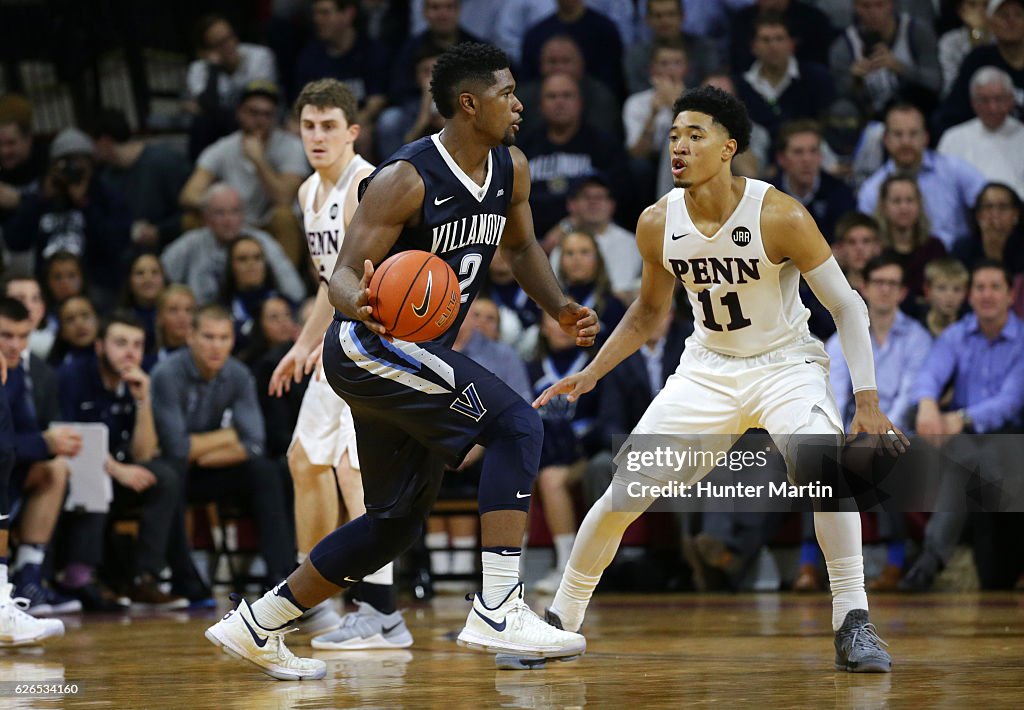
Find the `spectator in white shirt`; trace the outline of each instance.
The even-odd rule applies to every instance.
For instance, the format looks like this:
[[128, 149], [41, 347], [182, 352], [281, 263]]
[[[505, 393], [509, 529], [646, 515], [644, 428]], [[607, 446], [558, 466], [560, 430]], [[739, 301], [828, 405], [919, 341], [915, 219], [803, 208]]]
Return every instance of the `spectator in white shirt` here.
[[684, 78], [688, 70], [688, 57], [679, 39], [672, 41], [659, 39], [655, 41], [650, 60], [649, 73], [651, 88], [634, 93], [626, 101], [623, 107], [622, 118], [632, 173], [642, 181], [645, 192], [654, 192], [660, 175], [670, 175], [670, 155], [667, 137], [674, 117], [672, 106], [685, 88]]
[[941, 154], [956, 156], [975, 166], [989, 181], [1002, 182], [1012, 186], [1019, 197], [1024, 195], [1024, 123], [1011, 115], [1014, 107], [1013, 83], [1010, 75], [998, 68], [987, 66], [976, 71], [970, 82], [971, 106], [977, 116], [946, 131], [939, 142], [938, 149]]
[[604, 261], [613, 294], [627, 305], [633, 300], [638, 290], [642, 264], [634, 234], [611, 221], [617, 204], [611, 194], [607, 180], [601, 174], [591, 174], [581, 179], [570, 192], [567, 201], [568, 216], [548, 232], [544, 240], [544, 246], [551, 249], [551, 259], [552, 269], [558, 272], [561, 256], [560, 243], [563, 237], [581, 229], [593, 234]]
[[211, 14], [200, 18], [196, 26], [196, 41], [198, 58], [189, 65], [186, 77], [186, 99], [183, 109], [194, 116], [189, 145], [189, 157], [194, 160], [203, 148], [235, 128], [234, 110], [246, 85], [259, 80], [276, 83], [277, 79], [274, 54], [268, 47], [240, 42], [232, 26], [223, 15]]

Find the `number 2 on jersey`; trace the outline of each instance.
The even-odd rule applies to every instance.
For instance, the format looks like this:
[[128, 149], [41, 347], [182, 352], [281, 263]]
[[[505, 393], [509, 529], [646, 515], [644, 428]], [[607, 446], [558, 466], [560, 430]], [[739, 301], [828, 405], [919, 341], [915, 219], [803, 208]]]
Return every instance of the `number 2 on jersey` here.
[[[730, 320], [725, 327], [726, 331], [735, 331], [751, 325], [752, 321], [745, 317], [742, 311], [737, 291], [730, 291], [720, 298], [721, 304], [727, 307]], [[709, 288], [698, 292], [697, 297], [703, 309], [703, 326], [711, 331], [722, 332], [723, 326], [716, 321]]]
[[477, 275], [482, 262], [482, 255], [478, 253], [469, 253], [464, 256], [460, 263], [459, 272], [459, 277], [465, 277], [460, 280], [459, 284], [461, 295], [460, 303], [466, 303], [469, 298], [468, 288], [475, 279]]

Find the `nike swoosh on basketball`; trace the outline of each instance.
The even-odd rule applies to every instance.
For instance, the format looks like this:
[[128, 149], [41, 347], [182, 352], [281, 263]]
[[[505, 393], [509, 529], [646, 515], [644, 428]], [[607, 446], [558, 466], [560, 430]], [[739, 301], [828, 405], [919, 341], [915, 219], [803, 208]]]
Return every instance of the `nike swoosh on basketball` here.
[[450, 196], [443, 199], [440, 199], [437, 197], [434, 198], [434, 202], [435, 206], [439, 206], [450, 200], [454, 198], [454, 196]]
[[516, 493], [516, 497], [520, 499], [523, 498], [529, 497], [533, 494], [522, 494], [521, 492], [517, 491]]
[[499, 632], [503, 632], [505, 630], [507, 621], [504, 618], [500, 624], [487, 617], [480, 613], [478, 610], [474, 609], [474, 612], [490, 626], [494, 629]]
[[428, 280], [422, 303], [418, 307], [413, 305], [413, 311], [416, 316], [421, 318], [425, 316], [428, 308], [432, 289], [432, 272], [428, 272]]
[[691, 233], [685, 233], [680, 235], [672, 234], [672, 235], [671, 239], [674, 240], [672, 241], [680, 239], [689, 235]]
[[257, 646], [261, 648], [267, 644], [269, 637], [261, 637], [252, 627], [241, 612], [236, 612], [239, 613], [244, 624], [250, 633]]

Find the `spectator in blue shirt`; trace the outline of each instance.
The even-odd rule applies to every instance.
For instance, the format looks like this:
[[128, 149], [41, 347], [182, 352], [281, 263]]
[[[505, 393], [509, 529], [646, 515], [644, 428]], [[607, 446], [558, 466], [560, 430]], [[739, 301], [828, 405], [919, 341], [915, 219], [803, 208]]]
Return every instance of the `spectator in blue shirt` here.
[[[143, 324], [128, 311], [119, 311], [104, 321], [95, 345], [96, 359], [72, 361], [61, 367], [58, 377], [61, 415], [66, 421], [103, 423], [107, 426], [109, 451], [104, 469], [114, 482], [114, 508], [122, 510], [141, 507], [135, 570], [126, 570], [133, 580], [130, 595], [133, 603], [152, 608], [172, 609], [187, 606], [186, 597], [166, 593], [159, 588], [159, 573], [170, 563], [175, 587], [197, 599], [209, 597], [191, 566], [184, 524], [184, 480], [169, 461], [158, 458], [158, 443], [153, 417], [150, 378], [142, 369], [145, 335]], [[87, 562], [94, 568], [101, 564], [105, 515], [100, 515], [100, 525], [83, 525], [81, 538], [87, 538], [95, 531], [101, 537], [87, 545], [80, 539], [76, 546], [86, 546], [95, 552]]]
[[[1019, 460], [1009, 459], [1000, 444], [1009, 437], [957, 436], [963, 433], [1020, 433], [1024, 408], [1024, 325], [1011, 311], [1010, 277], [998, 262], [984, 261], [974, 266], [968, 298], [973, 311], [945, 331], [935, 343], [916, 381], [913, 394], [919, 403], [916, 425], [918, 435], [925, 437], [950, 437], [943, 452], [958, 463], [989, 477], [1019, 468]], [[901, 590], [923, 591], [929, 588], [940, 568], [948, 562], [968, 518], [967, 512], [936, 512], [927, 523], [923, 553], [901, 582]], [[953, 397], [947, 412], [940, 411], [939, 400], [949, 381], [953, 387]]]
[[858, 196], [858, 210], [868, 214], [874, 213], [879, 197], [880, 187], [887, 176], [895, 172], [905, 172], [915, 176], [925, 201], [925, 209], [935, 236], [942, 240], [947, 249], [951, 249], [956, 240], [970, 235], [969, 215], [978, 195], [986, 183], [984, 176], [974, 167], [962, 160], [927, 149], [929, 136], [922, 111], [911, 104], [899, 103], [889, 108], [885, 117], [884, 145], [891, 157], [861, 185]]
[[[901, 430], [913, 429], [911, 414], [916, 402], [913, 397], [914, 380], [929, 353], [931, 338], [923, 326], [899, 310], [899, 306], [907, 291], [904, 272], [899, 260], [891, 254], [886, 253], [871, 260], [864, 269], [865, 285], [863, 293], [868, 309], [880, 405]], [[831, 360], [830, 379], [833, 392], [846, 426], [852, 421], [852, 407], [853, 401], [848, 367], [839, 344], [838, 335], [833, 335], [825, 346]]]
[[287, 515], [285, 479], [278, 467], [265, 456], [265, 430], [253, 376], [243, 364], [230, 356], [234, 340], [234, 330], [231, 315], [220, 306], [209, 304], [196, 312], [188, 347], [171, 354], [155, 367], [152, 374], [154, 419], [163, 455], [172, 460], [186, 479], [186, 500], [201, 502], [220, 501], [247, 503], [254, 514], [260, 537], [260, 552], [266, 563], [268, 580], [284, 578], [294, 566], [293, 528]]
[[[906, 278], [900, 259], [887, 253], [871, 260], [864, 269], [865, 285], [863, 294], [868, 308], [880, 407], [889, 414], [893, 423], [904, 431], [912, 429], [911, 413], [915, 403], [911, 396], [914, 380], [928, 354], [931, 344], [931, 337], [923, 326], [901, 311], [899, 306], [907, 294]], [[902, 513], [879, 515], [880, 534], [887, 542], [887, 562], [880, 575], [870, 584], [874, 591], [893, 591], [902, 575], [905, 558], [905, 521]], [[833, 335], [825, 346], [831, 361], [830, 374], [831, 387], [847, 428], [853, 419], [853, 400], [849, 369], [840, 347], [838, 335]]]

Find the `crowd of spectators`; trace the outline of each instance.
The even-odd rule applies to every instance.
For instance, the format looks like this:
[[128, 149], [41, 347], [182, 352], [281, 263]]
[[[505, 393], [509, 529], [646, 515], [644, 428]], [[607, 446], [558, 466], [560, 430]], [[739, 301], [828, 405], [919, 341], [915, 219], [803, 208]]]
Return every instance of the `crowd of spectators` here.
[[[316, 287], [295, 198], [310, 170], [287, 105], [306, 82], [328, 75], [344, 82], [359, 100], [359, 153], [373, 162], [444, 125], [429, 95], [430, 70], [444, 48], [466, 40], [493, 43], [508, 52], [525, 111], [518, 145], [530, 160], [531, 202], [537, 235], [567, 293], [597, 310], [607, 335], [636, 296], [642, 268], [633, 230], [640, 211], [670, 189], [667, 137], [672, 103], [684, 89], [708, 83], [741, 96], [755, 124], [750, 149], [733, 161], [736, 174], [769, 181], [808, 208], [847, 275], [869, 306], [883, 409], [906, 430], [924, 436], [1022, 432], [1024, 404], [1024, 230], [1021, 222], [1024, 179], [1024, 0], [634, 0], [410, 0], [313, 0], [283, 4], [256, 35], [239, 39], [237, 18], [214, 14], [197, 21], [180, 107], [191, 128], [176, 141], [132, 130], [122, 110], [96, 105], [89, 120], [48, 137], [33, 134], [32, 103], [17, 94], [0, 96], [0, 232], [4, 246], [0, 335], [18, 431], [14, 581], [36, 612], [116, 608], [127, 602], [172, 607], [205, 602], [211, 593], [190, 562], [185, 522], [188, 504], [229, 498], [252, 511], [269, 580], [285, 575], [295, 558], [285, 454], [296, 404], [265, 396], [269, 371], [294, 337]], [[610, 476], [613, 441], [628, 431], [673, 368], [693, 321], [683, 298], [660, 333], [580, 403], [559, 402], [543, 411], [546, 439], [537, 493], [557, 553], [549, 587], [572, 548], [581, 478], [584, 502], [594, 499]], [[502, 364], [525, 398], [585, 364], [594, 353], [576, 348], [526, 297], [496, 257], [488, 293], [457, 346]], [[898, 515], [885, 526], [890, 555], [880, 588], [926, 589], [946, 563], [970, 516], [934, 515], [915, 563], [903, 555], [907, 527]], [[81, 438], [71, 423], [106, 424], [105, 472], [112, 486], [109, 513], [61, 510]], [[849, 422], [850, 387], [828, 313], [806, 292], [812, 332], [829, 343], [834, 391]], [[753, 557], [743, 543], [706, 544], [717, 525], [687, 532], [703, 537], [698, 562], [725, 571], [734, 584]], [[103, 541], [108, 519], [130, 513], [141, 521], [130, 568], [108, 564]], [[1020, 454], [968, 441], [950, 455], [999, 468]], [[986, 585], [1013, 585], [1020, 569], [1005, 560], [980, 572]], [[807, 543], [796, 586], [816, 588], [814, 549]], [[447, 548], [445, 526], [433, 526], [427, 544]], [[451, 538], [465, 547], [465, 527]]]

